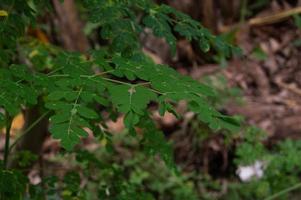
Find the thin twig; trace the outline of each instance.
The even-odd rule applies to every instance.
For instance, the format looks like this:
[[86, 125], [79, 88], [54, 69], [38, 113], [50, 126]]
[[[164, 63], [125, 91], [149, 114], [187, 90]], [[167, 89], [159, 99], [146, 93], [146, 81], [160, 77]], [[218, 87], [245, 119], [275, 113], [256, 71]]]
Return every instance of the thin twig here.
[[8, 113], [6, 113], [6, 132], [5, 143], [4, 158], [4, 169], [8, 168], [7, 167], [8, 161], [9, 152], [10, 138], [10, 133], [12, 122], [12, 120]]
[[95, 77], [104, 75], [115, 71], [116, 70], [108, 70], [110, 71], [106, 71], [98, 73], [91, 75], [81, 75], [81, 77], [94, 78]]
[[297, 7], [295, 8], [280, 12], [276, 14], [264, 17], [257, 17], [249, 20], [248, 24], [252, 26], [264, 25], [268, 24], [272, 24], [283, 20], [293, 15], [301, 13], [301, 7]]
[[277, 13], [272, 15], [262, 17], [258, 17], [252, 18], [249, 20], [248, 20], [246, 24], [244, 24], [240, 23], [229, 26], [225, 26], [221, 28], [221, 32], [227, 32], [231, 30], [234, 30], [244, 28], [244, 25], [253, 26], [260, 26], [272, 24], [280, 22], [294, 15], [301, 14], [301, 7], [295, 7], [297, 8], [290, 9], [283, 11]]
[[279, 192], [278, 192], [271, 196], [266, 198], [266, 199], [263, 200], [272, 200], [277, 198], [283, 195], [299, 188], [301, 188], [301, 183], [297, 183], [299, 184], [296, 184]]
[[102, 79], [112, 82], [121, 84], [125, 85], [132, 86], [132, 84], [122, 81], [121, 81], [114, 79], [107, 78], [103, 77]]
[[300, 90], [297, 86], [290, 84], [288, 84], [284, 83], [280, 77], [277, 77], [275, 80], [275, 81], [279, 86], [292, 92], [296, 94], [301, 96], [301, 88]]
[[35, 127], [50, 111], [45, 112], [43, 115], [42, 115], [35, 121], [22, 133], [20, 137], [17, 138], [14, 142], [9, 148], [9, 153], [13, 148], [20, 140], [22, 138], [28, 133], [29, 133], [31, 129]]
[[[125, 85], [132, 87], [135, 87], [148, 85], [152, 84], [149, 82], [145, 82], [141, 83], [133, 84], [126, 82], [114, 79], [104, 77], [100, 77], [104, 80], [108, 80], [107, 81], [120, 84]], [[104, 75], [108, 73], [110, 73], [115, 70], [109, 70], [111, 71], [102, 72], [97, 74], [91, 75], [80, 75], [80, 77], [85, 78], [94, 78], [98, 76]], [[55, 74], [53, 75], [48, 76], [50, 77], [68, 77], [71, 75], [67, 74]], [[165, 95], [167, 93], [163, 93], [158, 91], [151, 88], [147, 88], [150, 90], [156, 93], [161, 95]]]
[[71, 130], [71, 126], [73, 118], [76, 113], [77, 112], [74, 112], [77, 106], [77, 104], [79, 100], [79, 98], [83, 90], [83, 87], [81, 87], [79, 91], [76, 99], [73, 105], [73, 107], [71, 111], [71, 115], [69, 120], [67, 132], [69, 137]]

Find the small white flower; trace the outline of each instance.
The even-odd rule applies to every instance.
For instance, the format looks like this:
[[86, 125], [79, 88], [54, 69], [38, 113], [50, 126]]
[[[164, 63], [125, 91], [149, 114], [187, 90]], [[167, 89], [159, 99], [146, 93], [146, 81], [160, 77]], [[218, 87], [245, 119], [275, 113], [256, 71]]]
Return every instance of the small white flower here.
[[239, 166], [237, 170], [236, 169], [236, 174], [238, 175], [241, 180], [241, 181], [246, 182], [251, 181], [253, 178], [258, 179], [262, 178], [264, 174], [264, 166], [265, 166], [263, 161], [256, 161], [253, 165], [243, 166]]

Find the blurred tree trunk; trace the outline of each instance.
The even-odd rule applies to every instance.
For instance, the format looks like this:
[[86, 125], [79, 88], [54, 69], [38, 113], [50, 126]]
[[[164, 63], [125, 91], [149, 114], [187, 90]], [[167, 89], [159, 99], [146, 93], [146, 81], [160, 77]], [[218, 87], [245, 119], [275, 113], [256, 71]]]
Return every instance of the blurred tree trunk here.
[[73, 51], [79, 51], [83, 52], [89, 49], [89, 45], [88, 40], [82, 31], [83, 29], [83, 24], [80, 19], [73, 0], [66, 0], [62, 3], [58, 0], [53, 0], [53, 5], [56, 12], [55, 23], [59, 29], [60, 32], [59, 37], [61, 38], [61, 42], [65, 49]]
[[216, 5], [216, 1], [214, 0], [203, 0], [201, 5], [202, 17], [202, 22], [204, 26], [208, 28], [214, 33], [218, 32], [217, 31], [217, 18]]
[[[32, 153], [32, 154], [39, 155], [41, 151], [43, 144], [44, 141], [47, 136], [48, 126], [48, 116], [44, 116], [42, 119], [42, 113], [39, 106], [38, 105], [31, 108], [24, 111], [23, 110], [23, 114], [25, 121], [25, 122], [22, 129], [26, 130], [34, 123], [39, 119], [41, 118], [41, 119], [31, 130], [21, 137], [22, 137], [18, 142], [14, 150], [11, 154], [11, 157], [8, 164], [9, 168], [22, 168], [19, 164], [18, 155], [16, 155], [20, 152], [24, 151], [28, 151]], [[31, 166], [26, 166], [25, 169], [24, 173], [27, 173], [30, 167]]]
[[233, 23], [235, 19], [238, 19], [241, 11], [241, 4], [243, 0], [219, 0], [219, 2], [221, 10], [222, 17], [224, 21], [225, 24], [229, 24]]

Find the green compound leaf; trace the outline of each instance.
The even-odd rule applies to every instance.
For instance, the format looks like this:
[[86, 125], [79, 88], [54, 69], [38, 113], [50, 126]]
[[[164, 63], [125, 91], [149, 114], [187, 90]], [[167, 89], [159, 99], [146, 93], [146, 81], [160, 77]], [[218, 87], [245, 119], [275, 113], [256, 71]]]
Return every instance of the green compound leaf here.
[[140, 116], [135, 113], [132, 111], [128, 112], [125, 116], [124, 121], [125, 126], [129, 128], [132, 128], [133, 127], [139, 122]]
[[[220, 37], [214, 36], [198, 22], [186, 15], [168, 6], [155, 4], [147, 0], [142, 1], [134, 0], [125, 1], [121, 0], [108, 1], [104, 0], [85, 0], [84, 5], [89, 13], [91, 21], [98, 24], [101, 31], [101, 38], [107, 45], [101, 49], [93, 51], [84, 55], [76, 52], [68, 52], [47, 47], [36, 49], [34, 45], [30, 47], [31, 50], [24, 51], [32, 66], [9, 64], [15, 62], [13, 55], [16, 53], [16, 42], [36, 15], [26, 0], [18, 5], [6, 0], [3, 4], [5, 9], [11, 7], [9, 14], [4, 20], [0, 20], [1, 29], [0, 34], [0, 63], [2, 67], [0, 73], [0, 118], [6, 112], [13, 116], [19, 113], [22, 108], [38, 104], [38, 97], [41, 104], [54, 113], [51, 119], [50, 131], [54, 137], [61, 140], [63, 147], [70, 149], [83, 137], [87, 136], [85, 128], [93, 129], [101, 118], [100, 114], [94, 109], [100, 106], [110, 113], [115, 112], [115, 108], [125, 115], [124, 124], [133, 132], [135, 126], [140, 126], [141, 117], [147, 113], [147, 106], [152, 101], [156, 101], [159, 105], [161, 116], [166, 111], [172, 112], [176, 115], [172, 105], [181, 100], [187, 100], [190, 110], [198, 114], [199, 119], [207, 123], [214, 129], [226, 129], [230, 131], [236, 131], [239, 124], [232, 118], [223, 115], [216, 111], [208, 101], [208, 97], [216, 97], [216, 92], [207, 86], [180, 74], [168, 66], [153, 64], [140, 50], [139, 35], [147, 27], [152, 29], [154, 35], [164, 38], [170, 46], [172, 53], [176, 52], [176, 40], [175, 33], [197, 43], [204, 52], [214, 49], [219, 56], [224, 58], [231, 55], [235, 50]], [[164, 137], [158, 133], [155, 138], [160, 141]], [[41, 69], [45, 69], [48, 74], [43, 74]], [[24, 48], [20, 42], [20, 49]], [[149, 126], [146, 124], [141, 124], [141, 126]], [[142, 16], [140, 21], [137, 16]], [[35, 56], [33, 50], [37, 50]], [[164, 145], [160, 143], [156, 146]]]
[[126, 113], [132, 111], [138, 114], [139, 115], [143, 115], [146, 108], [149, 102], [156, 99], [156, 94], [150, 90], [142, 86], [136, 85], [113, 85], [113, 84], [108, 86], [108, 89], [112, 99], [113, 104], [117, 107], [119, 112]]
[[86, 127], [90, 128], [90, 126], [86, 119], [94, 119], [99, 117], [96, 112], [84, 106], [79, 104], [79, 98], [82, 92], [82, 88], [77, 92], [77, 96], [74, 102], [69, 104], [64, 102], [58, 102], [50, 103], [46, 104], [46, 107], [55, 111], [57, 115], [55, 115], [50, 118], [51, 126], [49, 130], [52, 134], [55, 139], [60, 139], [62, 145], [65, 149], [70, 150], [74, 147], [74, 145], [78, 143], [81, 137], [87, 137], [88, 135], [86, 131], [82, 128]]
[[38, 93], [35, 87], [36, 83], [35, 83], [37, 76], [33, 76], [29, 71], [24, 65], [11, 65], [9, 69], [0, 69], [0, 107], [2, 107], [12, 116], [16, 115], [19, 111], [21, 106], [24, 105], [28, 106], [29, 105], [35, 105], [37, 102]]
[[54, 101], [55, 101], [59, 100], [64, 99], [68, 101], [71, 101], [76, 99], [77, 95], [76, 91], [55, 91], [53, 92], [48, 95], [48, 99]]
[[70, 117], [67, 122], [59, 123], [55, 124], [55, 123], [52, 124], [49, 130], [52, 134], [53, 138], [58, 139], [60, 139], [62, 145], [65, 149], [70, 150], [79, 142], [81, 136], [82, 137], [86, 137], [88, 136], [87, 132], [82, 129], [82, 127], [77, 126], [76, 122], [77, 120], [81, 120], [83, 119], [78, 119], [78, 117], [73, 115], [70, 115]]
[[79, 114], [80, 115], [85, 118], [90, 119], [97, 119], [99, 117], [97, 113], [93, 110], [84, 106], [79, 106], [77, 109], [77, 110]]
[[[238, 123], [235, 123], [224, 116], [223, 116], [212, 107], [206, 98], [216, 96], [216, 92], [211, 88], [194, 80], [189, 77], [181, 75], [173, 69], [164, 65], [157, 65], [142, 59], [141, 58], [139, 63], [136, 59], [128, 59], [124, 58], [119, 55], [115, 55], [111, 61], [116, 65], [116, 68], [122, 76], [132, 80], [142, 79], [143, 80], [149, 81], [153, 92], [160, 94], [160, 99], [159, 104], [171, 100], [177, 102], [181, 100], [185, 100], [189, 102], [194, 102], [195, 106], [190, 107], [191, 110], [199, 114], [199, 119], [209, 124], [211, 128], [218, 129], [225, 129], [236, 132], [239, 127]], [[123, 103], [119, 103], [115, 102], [115, 105], [119, 104], [123, 105], [122, 109], [124, 109], [123, 113], [127, 113], [130, 109], [128, 105], [129, 101], [125, 101], [124, 98], [117, 98], [116, 101], [123, 101]], [[121, 86], [123, 93], [119, 91], [114, 92], [116, 95], [120, 94], [129, 95], [125, 91], [131, 86]], [[160, 106], [162, 115], [165, 111], [164, 106]], [[171, 106], [169, 106], [169, 111], [172, 111]], [[135, 111], [137, 113], [141, 115], [142, 113]]]
[[[176, 51], [176, 39], [172, 32], [170, 25], [169, 25], [171, 22], [169, 17], [163, 13], [155, 12], [156, 13], [147, 16], [143, 19], [143, 23], [148, 27], [152, 29], [155, 36], [161, 37], [165, 38], [167, 42], [170, 46], [172, 54], [174, 55]], [[152, 9], [151, 12], [152, 14]]]
[[112, 61], [115, 65], [116, 66], [116, 70], [121, 76], [125, 77], [130, 80], [136, 80], [137, 78], [143, 80], [149, 80], [151, 75], [153, 74], [154, 66], [155, 66], [153, 63], [144, 61], [145, 57], [145, 56], [141, 54], [137, 55], [139, 58], [139, 60], [135, 60], [134, 58], [125, 58], [118, 54], [117, 54], [113, 56]]

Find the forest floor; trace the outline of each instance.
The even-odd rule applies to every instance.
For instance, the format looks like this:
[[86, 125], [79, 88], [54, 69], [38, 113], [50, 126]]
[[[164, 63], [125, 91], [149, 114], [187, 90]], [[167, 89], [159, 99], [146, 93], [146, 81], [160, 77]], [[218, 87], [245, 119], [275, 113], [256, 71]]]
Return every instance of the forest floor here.
[[[176, 68], [179, 72], [190, 76], [198, 80], [202, 80], [206, 77], [213, 77], [217, 80], [222, 79], [214, 84], [226, 95], [229, 88], [236, 89], [241, 92], [229, 94], [229, 99], [222, 105], [222, 111], [228, 114], [243, 116], [248, 124], [256, 126], [264, 130], [268, 136], [265, 144], [272, 145], [287, 138], [296, 139], [301, 139], [301, 38], [301, 27], [294, 15], [300, 13], [300, 7], [291, 6], [287, 3], [281, 4], [274, 1], [270, 5], [243, 22], [219, 27], [219, 32], [227, 31], [227, 37], [243, 50], [243, 56], [233, 58], [223, 65], [204, 61], [204, 54], [195, 50], [194, 45], [184, 40], [178, 43], [178, 53], [175, 58], [169, 59], [168, 47], [162, 40], [151, 37], [145, 39], [145, 51], [159, 63], [167, 63]], [[183, 163], [186, 168], [193, 171], [201, 166], [206, 171], [211, 170], [215, 173], [226, 171], [231, 161], [231, 150], [222, 142], [223, 138], [212, 135], [204, 141], [200, 151], [193, 151], [190, 147], [195, 138], [187, 130], [187, 120], [177, 121], [172, 115], [168, 115], [159, 120], [163, 127], [167, 128], [167, 132], [175, 131], [175, 147], [177, 154], [176, 159], [179, 163]], [[215, 169], [218, 162], [221, 169]], [[187, 133], [178, 134], [184, 129]], [[186, 113], [187, 119], [191, 119], [190, 115]], [[174, 128], [179, 126], [183, 128]]]

